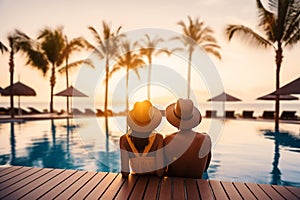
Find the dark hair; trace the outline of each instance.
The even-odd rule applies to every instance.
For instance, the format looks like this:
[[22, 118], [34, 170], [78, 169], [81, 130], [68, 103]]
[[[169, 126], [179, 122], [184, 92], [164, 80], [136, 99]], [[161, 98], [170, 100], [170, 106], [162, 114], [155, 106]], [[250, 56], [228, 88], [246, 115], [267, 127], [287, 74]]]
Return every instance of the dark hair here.
[[[138, 133], [134, 131], [132, 131], [132, 132], [129, 136], [134, 145], [140, 154], [141, 153], [142, 153], [147, 145], [148, 145], [149, 141], [149, 136], [151, 132], [149, 133]], [[143, 134], [143, 137], [138, 137], [140, 136], [137, 136], [141, 134]]]

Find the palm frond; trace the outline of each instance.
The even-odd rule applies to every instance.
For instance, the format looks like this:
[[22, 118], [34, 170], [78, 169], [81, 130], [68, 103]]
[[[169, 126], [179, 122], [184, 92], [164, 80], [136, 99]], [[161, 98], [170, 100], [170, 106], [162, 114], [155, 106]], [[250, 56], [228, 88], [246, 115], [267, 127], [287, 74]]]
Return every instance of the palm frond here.
[[269, 41], [258, 34], [251, 29], [242, 25], [228, 25], [226, 29], [226, 34], [228, 38], [229, 42], [231, 40], [234, 34], [238, 34], [246, 39], [250, 42], [256, 45], [265, 46], [263, 47], [273, 46], [273, 44]]
[[27, 61], [26, 65], [30, 65], [41, 71], [42, 71], [43, 75], [45, 76], [49, 68], [48, 63], [46, 56], [41, 52], [36, 50], [30, 49], [32, 50], [27, 51]]
[[103, 44], [103, 42], [99, 34], [95, 28], [91, 26], [89, 26], [88, 29], [90, 30], [96, 41], [96, 43], [102, 46]]
[[221, 54], [219, 53], [220, 52], [215, 49], [217, 48], [211, 47], [205, 46], [207, 47], [204, 47], [205, 52], [209, 53], [213, 55], [219, 59], [221, 60]]
[[0, 43], [0, 50], [2, 53], [8, 51], [8, 49], [1, 41]]
[[[68, 64], [68, 70], [79, 66], [84, 64], [90, 66], [88, 67], [94, 68], [94, 64], [93, 64], [92, 60], [88, 59], [83, 59], [85, 60], [81, 60], [73, 62], [69, 64]], [[58, 71], [60, 73], [65, 73], [66, 71], [67, 66], [66, 68], [66, 66], [61, 67]]]

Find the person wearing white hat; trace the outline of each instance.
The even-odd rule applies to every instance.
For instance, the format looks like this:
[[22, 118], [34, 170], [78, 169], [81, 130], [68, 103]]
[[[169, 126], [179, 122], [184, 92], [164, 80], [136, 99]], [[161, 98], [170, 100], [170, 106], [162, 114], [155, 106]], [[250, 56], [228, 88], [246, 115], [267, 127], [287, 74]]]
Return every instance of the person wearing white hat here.
[[164, 147], [165, 159], [168, 164], [166, 175], [171, 176], [184, 177], [193, 178], [202, 178], [203, 173], [207, 170], [211, 159], [211, 146], [212, 146], [209, 134], [196, 132], [191, 130], [200, 124], [202, 119], [200, 111], [194, 106], [193, 102], [189, 99], [185, 99], [179, 98], [176, 103], [169, 105], [166, 109], [166, 117], [168, 122], [174, 126], [179, 129], [179, 131], [166, 136], [164, 140]]
[[155, 131], [155, 128], [160, 124], [162, 117], [161, 112], [157, 108], [152, 105], [150, 101], [146, 100], [142, 102], [136, 102], [133, 109], [129, 113], [127, 117], [127, 123], [130, 128], [129, 132], [121, 136], [119, 141], [120, 145], [121, 155], [121, 172], [123, 177], [127, 177], [130, 173], [130, 166], [131, 168], [131, 172], [139, 175], [148, 174], [155, 174], [159, 176], [162, 176], [164, 172], [163, 165], [163, 153], [162, 149], [163, 145], [163, 136]]

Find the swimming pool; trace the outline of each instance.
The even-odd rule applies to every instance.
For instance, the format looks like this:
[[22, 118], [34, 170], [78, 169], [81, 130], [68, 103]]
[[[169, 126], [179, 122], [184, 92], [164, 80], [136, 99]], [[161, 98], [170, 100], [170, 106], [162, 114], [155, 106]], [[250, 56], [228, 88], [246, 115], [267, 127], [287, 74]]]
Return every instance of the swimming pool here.
[[[100, 133], [90, 118], [83, 118], [69, 121], [66, 119], [58, 120], [30, 121], [23, 123], [4, 123], [0, 124], [0, 165], [16, 165], [42, 167], [72, 169], [94, 171], [101, 171], [120, 172], [120, 165], [118, 145], [118, 139], [121, 134], [117, 126], [113, 126], [115, 118], [110, 118], [110, 132], [111, 136], [107, 139], [104, 134]], [[300, 128], [299, 124], [281, 124], [281, 133], [276, 133], [272, 132], [274, 125], [272, 121], [245, 120], [225, 120], [222, 134], [214, 148], [212, 162], [204, 178], [226, 181], [251, 182], [295, 186], [300, 187]], [[176, 130], [171, 128], [165, 123], [161, 129], [162, 134], [169, 133]], [[210, 119], [204, 119], [199, 128], [206, 130]], [[103, 118], [97, 118], [97, 126], [103, 124]]]

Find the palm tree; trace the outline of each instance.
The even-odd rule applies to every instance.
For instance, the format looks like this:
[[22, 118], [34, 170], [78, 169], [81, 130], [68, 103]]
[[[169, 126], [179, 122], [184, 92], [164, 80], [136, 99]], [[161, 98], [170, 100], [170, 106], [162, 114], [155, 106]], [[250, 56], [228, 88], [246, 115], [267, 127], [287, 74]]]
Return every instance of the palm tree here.
[[145, 34], [145, 39], [141, 40], [141, 42], [142, 42], [140, 51], [141, 55], [143, 55], [147, 57], [149, 66], [148, 67], [148, 83], [147, 96], [149, 101], [151, 99], [150, 95], [151, 95], [150, 87], [151, 77], [152, 59], [152, 58], [154, 55], [156, 56], [162, 53], [167, 53], [169, 52], [165, 49], [158, 49], [157, 46], [158, 44], [163, 42], [164, 40], [161, 38], [157, 36], [152, 39], [150, 37], [148, 34]]
[[190, 93], [191, 71], [191, 66], [192, 56], [195, 49], [198, 44], [205, 52], [210, 53], [220, 59], [221, 59], [221, 56], [219, 52], [220, 47], [217, 43], [217, 40], [214, 38], [213, 33], [214, 33], [212, 29], [204, 24], [204, 22], [200, 21], [198, 17], [194, 20], [189, 16], [188, 15], [189, 24], [185, 24], [182, 20], [177, 23], [182, 27], [183, 34], [181, 37], [177, 37], [171, 38], [181, 41], [186, 48], [187, 46], [187, 49], [189, 54], [188, 61], [189, 59], [188, 68], [188, 90], [187, 95], [189, 99], [190, 97]]
[[8, 49], [0, 40], [0, 49], [1, 53], [3, 53], [9, 50]]
[[[72, 53], [79, 52], [85, 48], [85, 43], [83, 38], [82, 37], [78, 37], [73, 39], [69, 42], [67, 36], [65, 36], [65, 47], [62, 51], [61, 55], [57, 63], [58, 67], [59, 66], [65, 61], [65, 66], [60, 67], [58, 71], [61, 73], [65, 73], [66, 75], [66, 86], [68, 89], [69, 85], [69, 69], [72, 68], [77, 67], [83, 64], [86, 64], [92, 67], [94, 67], [90, 59], [86, 59], [80, 60], [70, 63], [69, 62], [69, 57]], [[67, 97], [67, 113], [69, 113], [69, 97]]]
[[[51, 114], [54, 110], [53, 105], [53, 99], [54, 87], [56, 83], [56, 79], [55, 72], [56, 74], [56, 69], [59, 65], [59, 62], [61, 58], [61, 56], [66, 45], [65, 43], [63, 31], [62, 27], [60, 27], [55, 29], [45, 28], [41, 30], [37, 38], [39, 45], [37, 48], [37, 52], [35, 52], [37, 56], [38, 57], [31, 57], [32, 60], [28, 62], [34, 65], [34, 66], [38, 66], [40, 64], [37, 64], [39, 60], [43, 60], [43, 64], [47, 63], [48, 66], [51, 65], [51, 69], [50, 84], [51, 88], [50, 95], [50, 110]], [[39, 57], [38, 55], [44, 55], [43, 57]], [[44, 69], [47, 71], [48, 67]]]
[[[24, 33], [18, 30], [15, 30], [15, 31], [10, 34], [9, 34], [8, 38], [9, 44], [9, 54], [10, 54], [9, 58], [9, 62], [10, 82], [11, 89], [14, 81], [14, 66], [15, 68], [14, 60], [14, 56], [17, 52], [21, 51], [25, 51], [29, 49], [30, 49], [30, 38]], [[14, 118], [14, 102], [13, 93], [11, 90], [10, 95], [10, 102], [11, 114], [11, 118]], [[3, 48], [3, 50], [7, 50], [7, 49], [1, 42], [1, 52]]]
[[[292, 0], [283, 0], [275, 1], [278, 3], [275, 9], [268, 9], [264, 7], [260, 0], [257, 0], [257, 5], [259, 12], [259, 21], [260, 19], [259, 27], [261, 27], [265, 34], [264, 37], [250, 28], [242, 25], [228, 25], [226, 29], [226, 33], [229, 40], [231, 40], [235, 33], [244, 37], [250, 41], [257, 46], [266, 48], [271, 46], [275, 52], [276, 74], [276, 91], [280, 86], [280, 75], [281, 65], [283, 57], [283, 47], [291, 46], [300, 40], [300, 31], [299, 27], [300, 23], [300, 9], [298, 1]], [[279, 127], [279, 95], [276, 96], [275, 111], [275, 131], [278, 131]]]
[[141, 59], [142, 55], [134, 52], [134, 50], [138, 45], [138, 43], [132, 43], [128, 40], [127, 39], [123, 41], [122, 40], [120, 47], [123, 51], [124, 53], [118, 56], [116, 62], [113, 69], [110, 73], [110, 77], [111, 76], [117, 71], [118, 71], [123, 68], [126, 72], [126, 113], [128, 112], [129, 108], [128, 93], [129, 73], [130, 70], [134, 70], [139, 79], [140, 77], [138, 72], [138, 68], [144, 65], [146, 63]]
[[91, 26], [87, 28], [90, 30], [94, 37], [96, 42], [96, 46], [87, 41], [86, 42], [87, 47], [90, 49], [98, 56], [100, 60], [105, 59], [105, 95], [104, 108], [105, 118], [106, 136], [108, 136], [108, 119], [107, 117], [108, 113], [107, 109], [108, 103], [108, 94], [109, 72], [109, 66], [110, 60], [115, 58], [117, 56], [118, 52], [118, 43], [122, 35], [119, 34], [119, 33], [121, 29], [121, 25], [116, 31], [112, 31], [110, 27], [107, 23], [103, 21], [102, 23], [103, 33], [102, 31], [102, 36], [98, 33], [96, 29]]

